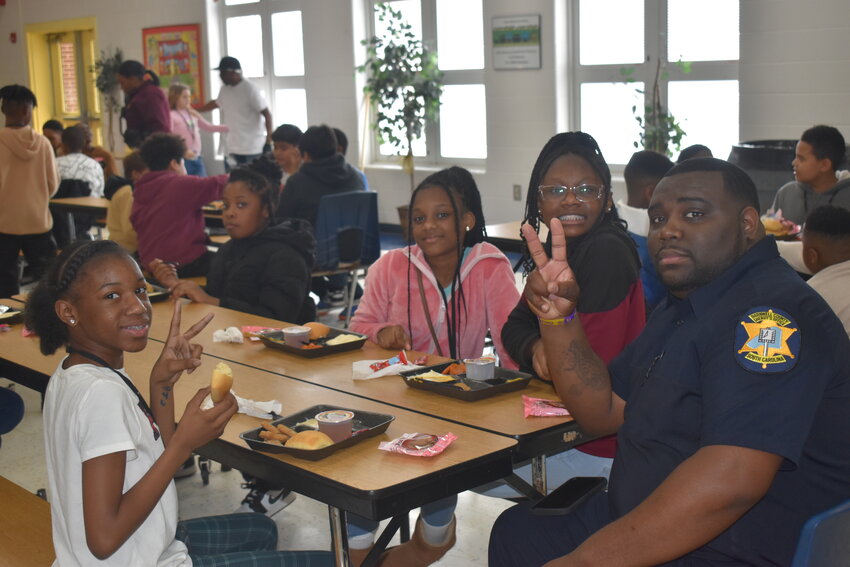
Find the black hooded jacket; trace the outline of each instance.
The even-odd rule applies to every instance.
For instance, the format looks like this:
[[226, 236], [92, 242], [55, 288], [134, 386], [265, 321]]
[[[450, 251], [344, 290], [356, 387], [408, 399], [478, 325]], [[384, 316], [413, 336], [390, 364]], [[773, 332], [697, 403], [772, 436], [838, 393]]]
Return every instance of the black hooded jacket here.
[[330, 157], [302, 164], [299, 170], [287, 179], [286, 183], [279, 202], [278, 211], [285, 216], [307, 220], [315, 228], [320, 197], [328, 194], [364, 190], [363, 180], [357, 170], [347, 163], [341, 153]]
[[307, 223], [298, 219], [287, 219], [275, 226], [268, 227], [258, 234], [247, 238], [228, 241], [213, 257], [207, 278], [206, 292], [220, 300], [220, 306], [296, 324], [315, 320], [315, 304], [309, 296], [312, 269], [314, 264], [316, 243]]

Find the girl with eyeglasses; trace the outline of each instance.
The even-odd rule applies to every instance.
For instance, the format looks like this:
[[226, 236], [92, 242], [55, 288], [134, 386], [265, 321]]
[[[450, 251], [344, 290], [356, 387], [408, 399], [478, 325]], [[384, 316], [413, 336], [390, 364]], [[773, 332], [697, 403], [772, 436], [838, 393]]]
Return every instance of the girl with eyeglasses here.
[[[640, 277], [640, 262], [635, 244], [628, 235], [624, 221], [619, 218], [612, 196], [610, 170], [595, 140], [584, 132], [559, 133], [551, 138], [540, 152], [530, 178], [524, 221], [538, 231], [541, 223], [548, 225], [553, 218], [560, 218], [567, 241], [567, 255], [582, 292], [576, 311], [595, 353], [607, 364], [640, 333], [645, 323], [645, 303]], [[545, 380], [550, 380], [540, 333], [540, 324], [559, 324], [559, 321], [539, 321], [522, 297], [502, 329], [502, 340], [506, 349], [522, 370], [530, 372]], [[552, 490], [573, 476], [608, 476], [616, 447], [616, 439], [612, 436], [584, 444], [577, 448], [547, 458], [548, 485]], [[501, 485], [484, 492], [491, 496], [511, 497], [519, 495], [511, 488]], [[521, 263], [527, 274], [535, 267], [525, 245]], [[528, 480], [532, 477], [529, 465], [515, 471]], [[547, 237], [545, 249], [550, 254], [550, 241]]]

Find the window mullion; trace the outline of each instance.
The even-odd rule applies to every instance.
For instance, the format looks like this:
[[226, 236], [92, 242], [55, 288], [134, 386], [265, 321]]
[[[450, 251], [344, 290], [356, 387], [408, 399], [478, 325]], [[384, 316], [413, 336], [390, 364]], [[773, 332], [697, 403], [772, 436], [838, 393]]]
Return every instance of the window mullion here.
[[[424, 45], [433, 52], [437, 52], [437, 25], [436, 0], [421, 0], [422, 20], [422, 40]], [[426, 161], [429, 163], [436, 163], [440, 155], [440, 132], [439, 123], [440, 117], [438, 108], [436, 120], [427, 122], [425, 130], [426, 138]]]

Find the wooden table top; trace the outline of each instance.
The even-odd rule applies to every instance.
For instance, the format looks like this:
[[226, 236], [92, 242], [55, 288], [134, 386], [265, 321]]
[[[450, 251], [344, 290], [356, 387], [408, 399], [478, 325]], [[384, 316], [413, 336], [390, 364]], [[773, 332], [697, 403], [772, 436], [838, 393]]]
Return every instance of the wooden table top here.
[[5, 565], [20, 567], [46, 567], [52, 564], [55, 558], [52, 539], [50, 507], [47, 502], [0, 475], [0, 495], [3, 503], [0, 507], [0, 557]]
[[51, 199], [49, 203], [52, 207], [71, 210], [84, 210], [92, 212], [96, 212], [105, 213], [109, 203], [108, 199], [101, 197], [72, 197]]
[[[370, 517], [384, 517], [507, 475], [510, 471], [511, 454], [517, 442], [512, 439], [338, 391], [231, 362], [234, 375], [234, 391], [244, 398], [262, 401], [273, 399], [282, 402], [282, 415], [297, 413], [315, 405], [324, 404], [348, 409], [395, 415], [395, 419], [384, 434], [370, 438], [318, 461], [309, 461], [282, 454], [259, 453], [250, 448], [238, 435], [260, 426], [262, 420], [239, 413], [229, 422], [220, 440], [198, 450], [214, 459], [260, 477], [285, 478], [289, 487], [315, 499]], [[0, 333], [0, 352], [5, 361], [41, 374], [44, 384], [66, 354], [62, 350], [48, 357], [39, 353], [37, 337], [23, 337], [17, 324], [11, 332]], [[378, 444], [411, 432], [442, 434], [453, 432], [459, 439], [443, 454], [433, 458], [416, 458], [377, 450]], [[178, 421], [189, 399], [201, 388], [208, 385], [212, 370], [220, 359], [204, 354], [202, 366], [192, 374], [184, 374], [175, 387], [175, 401]], [[142, 352], [125, 354], [125, 369], [141, 392], [147, 397], [149, 371], [161, 351], [161, 343], [152, 340]], [[432, 473], [443, 479], [434, 488]]]
[[[520, 234], [520, 229], [523, 222], [518, 220], [503, 223], [491, 224], [486, 225], [487, 236], [487, 240], [505, 252], [521, 252], [523, 243]], [[540, 229], [540, 239], [544, 241], [548, 234], [548, 229], [545, 225], [541, 224]]]
[[[206, 354], [307, 382], [409, 410], [472, 426], [520, 440], [527, 436], [537, 436], [541, 431], [563, 429], [566, 424], [572, 429], [576, 429], [571, 417], [547, 417], [525, 418], [523, 412], [522, 395], [558, 400], [552, 385], [533, 379], [525, 389], [473, 402], [468, 402], [408, 387], [399, 376], [387, 376], [370, 380], [352, 380], [352, 363], [356, 361], [386, 359], [396, 354], [368, 341], [362, 349], [310, 359], [267, 348], [261, 342], [247, 341], [243, 344], [212, 342], [213, 330], [234, 326], [251, 325], [277, 327], [289, 325], [274, 320], [203, 304], [190, 303], [183, 306], [182, 326], [186, 327], [211, 311], [216, 315], [206, 328], [194, 340], [202, 345]], [[173, 305], [168, 301], [154, 304], [154, 314], [150, 335], [152, 339], [162, 340], [166, 339]], [[429, 364], [448, 360], [429, 354]]]

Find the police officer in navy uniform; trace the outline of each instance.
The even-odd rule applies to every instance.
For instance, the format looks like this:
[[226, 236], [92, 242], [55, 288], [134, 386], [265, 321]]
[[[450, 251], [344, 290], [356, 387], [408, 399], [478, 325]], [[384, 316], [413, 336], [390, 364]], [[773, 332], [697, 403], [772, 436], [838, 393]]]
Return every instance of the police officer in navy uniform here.
[[643, 333], [606, 369], [588, 345], [574, 308], [579, 291], [568, 265], [560, 223], [552, 223], [552, 258], [547, 258], [534, 233], [523, 227], [537, 267], [527, 282], [525, 295], [538, 318], [556, 389], [582, 428], [593, 434], [618, 433], [618, 448], [607, 493], [597, 494], [572, 513], [564, 516], [534, 516], [524, 504], [505, 511], [495, 524], [490, 543], [490, 565], [786, 565], [791, 562], [802, 525], [810, 517], [850, 498], [850, 341], [830, 307], [779, 257], [774, 240], [763, 235], [755, 185], [742, 170], [721, 160], [706, 158], [687, 161], [673, 168], [657, 186], [650, 204], [649, 248], [668, 295], [651, 316]]

